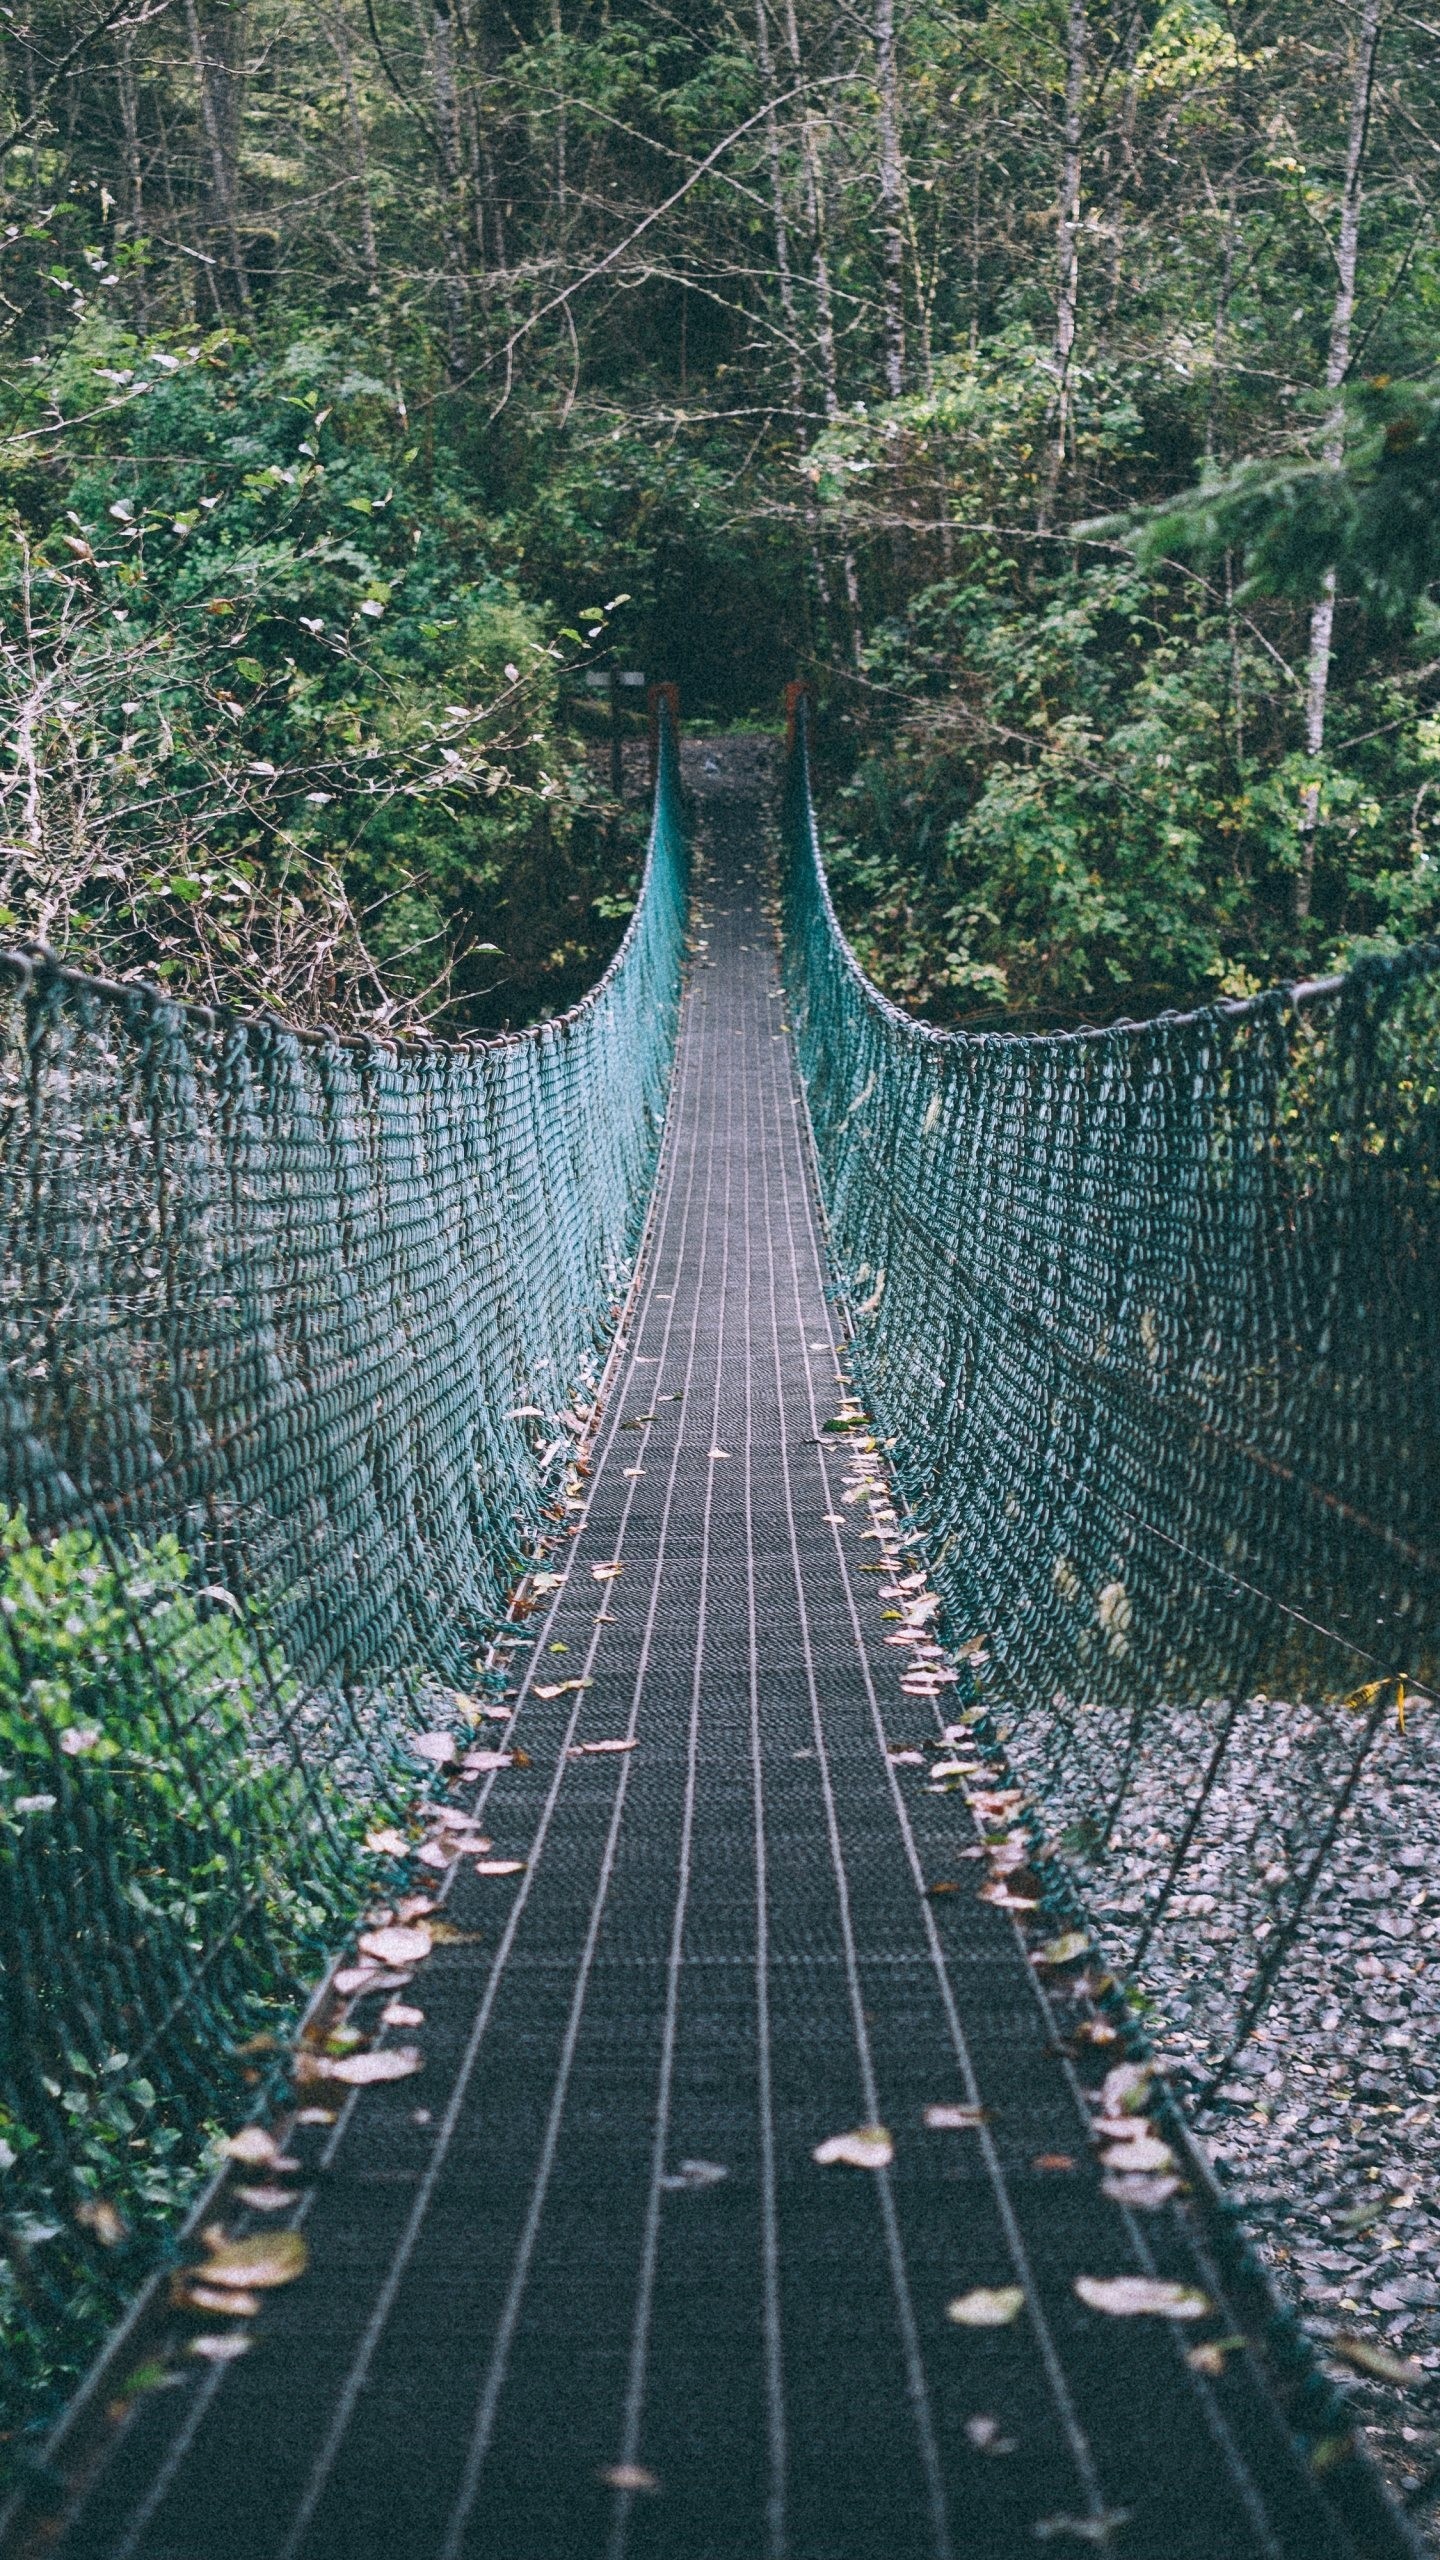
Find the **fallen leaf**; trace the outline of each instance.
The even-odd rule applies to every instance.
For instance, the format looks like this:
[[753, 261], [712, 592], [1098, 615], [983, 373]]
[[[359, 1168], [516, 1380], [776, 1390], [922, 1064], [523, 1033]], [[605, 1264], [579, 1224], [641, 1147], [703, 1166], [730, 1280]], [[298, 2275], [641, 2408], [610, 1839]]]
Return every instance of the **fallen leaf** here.
[[573, 1749], [570, 1756], [575, 1757], [603, 1754], [626, 1753], [637, 1747], [637, 1738], [598, 1739], [581, 1743]]
[[1109, 2199], [1125, 2207], [1143, 2210], [1156, 2210], [1181, 2191], [1182, 2183], [1179, 2177], [1169, 2173], [1149, 2174], [1130, 2174], [1115, 2172], [1102, 2179], [1102, 2191]]
[[1012, 1912], [1033, 1912], [1040, 1908], [1040, 1898], [1016, 1894], [1004, 1883], [993, 1881], [981, 1885], [977, 1898], [993, 1907]]
[[1014, 2439], [1005, 2436], [999, 2421], [990, 2415], [977, 2415], [965, 2420], [964, 2431], [967, 2440], [974, 2450], [997, 2456], [1012, 2453], [1016, 2448]]
[[114, 2205], [107, 2198], [86, 2198], [75, 2208], [75, 2220], [83, 2227], [89, 2229], [103, 2247], [114, 2248], [129, 2237], [128, 2226]]
[[407, 1924], [435, 1911], [438, 1907], [434, 1898], [427, 1894], [421, 1893], [404, 1896], [396, 1905], [394, 1916], [398, 1921]]
[[295, 2189], [273, 2184], [236, 2185], [233, 2191], [238, 2202], [252, 2210], [263, 2213], [274, 2213], [294, 2204]]
[[337, 2120], [336, 2110], [317, 2105], [308, 2105], [298, 2111], [295, 2121], [300, 2126], [332, 2126]]
[[242, 2330], [220, 2333], [204, 2333], [191, 2338], [187, 2351], [192, 2355], [212, 2363], [221, 2363], [236, 2360], [248, 2351], [252, 2342], [250, 2335]]
[[943, 1759], [933, 1763], [931, 1767], [931, 1776], [933, 1780], [960, 1779], [970, 1773], [970, 1765], [954, 1759]]
[[1037, 2520], [1032, 2528], [1035, 2538], [1045, 2541], [1064, 2537], [1097, 2547], [1104, 2547], [1131, 2519], [1131, 2510], [1108, 2510], [1091, 2517], [1077, 2517], [1061, 2514]]
[[314, 2066], [313, 2077], [356, 2087], [394, 2081], [418, 2072], [423, 2066], [423, 2056], [415, 2046], [395, 2046], [347, 2056], [337, 2060], [321, 2060]]
[[218, 2287], [246, 2291], [259, 2291], [281, 2287], [297, 2279], [305, 2270], [309, 2254], [304, 2236], [298, 2231], [282, 2231], [208, 2243], [209, 2253], [202, 2267], [197, 2271], [196, 2282], [208, 2290]]
[[387, 1826], [366, 1834], [364, 1846], [373, 1854], [400, 1857], [408, 1855], [410, 1851], [410, 1844], [403, 1833], [393, 1826]]
[[827, 2138], [815, 2147], [812, 2156], [818, 2165], [846, 2165], [869, 2170], [877, 2170], [888, 2166], [894, 2158], [893, 2140], [887, 2129], [879, 2125], [870, 2125]]
[[447, 1731], [433, 1731], [407, 1737], [407, 1746], [413, 1754], [437, 1766], [445, 1766], [459, 1758], [455, 1734]]
[[1033, 2169], [1042, 2173], [1072, 2172], [1077, 2164], [1073, 2156], [1056, 2152], [1036, 2155], [1032, 2162]]
[[990, 2111], [983, 2106], [960, 2103], [935, 2103], [924, 2106], [923, 2121], [928, 2130], [963, 2130], [978, 2129], [990, 2121]]
[[958, 1884], [952, 1880], [941, 1880], [925, 1888], [929, 1897], [934, 1898], [955, 1894], [959, 1889]]
[[1090, 1942], [1082, 1931], [1068, 1931], [1047, 1942], [1032, 1955], [1031, 1962], [1037, 1966], [1060, 1967], [1078, 1960], [1090, 1952]]
[[333, 1978], [335, 1991], [346, 1997], [356, 1994], [371, 1986], [381, 1978], [384, 1969], [372, 1964], [358, 1964], [339, 1969]]
[[728, 2169], [721, 2164], [699, 2159], [685, 2159], [680, 2162], [676, 2171], [666, 2174], [661, 2181], [662, 2187], [668, 2191], [702, 2190], [722, 2181], [729, 2175]]
[[623, 1572], [623, 1565], [619, 1561], [592, 1565], [591, 1570], [591, 1577], [598, 1582], [613, 1580]]
[[473, 1776], [512, 1766], [513, 1754], [508, 1750], [484, 1750], [479, 1752], [467, 1751], [463, 1764], [465, 1776]]
[[424, 2022], [425, 2012], [420, 2008], [393, 1998], [381, 2013], [382, 2024], [386, 2026], [403, 2027], [417, 2027]]
[[517, 1859], [483, 1858], [475, 1860], [474, 1873], [485, 1876], [504, 1876], [522, 1872], [527, 1862]]
[[951, 2300], [946, 2307], [946, 2317], [954, 2324], [968, 2327], [983, 2328], [1009, 2325], [1017, 2318], [1024, 2305], [1024, 2290], [1016, 2285], [994, 2288], [976, 2288]]
[[178, 2308], [241, 2317], [257, 2316], [262, 2307], [260, 2293], [242, 2289], [207, 2285], [202, 2282], [177, 2279], [171, 2287], [172, 2298]]
[[1103, 2046], [1113, 2044], [1119, 2040], [1119, 2030], [1110, 2022], [1101, 2018], [1082, 2019], [1073, 2030], [1073, 2041], [1080, 2045]]
[[890, 1750], [888, 1755], [892, 1765], [924, 1765], [924, 1753], [919, 1749], [898, 1748]]
[[1154, 2075], [1152, 2067], [1147, 2063], [1127, 2062], [1113, 2067], [1106, 2075], [1100, 2096], [1100, 2112], [1103, 2117], [1142, 2116], [1148, 2111]]
[[1186, 2362], [1193, 2369], [1211, 2378], [1223, 2376], [1227, 2354], [1243, 2349], [1246, 2342], [1242, 2336], [1236, 2335], [1221, 2339], [1204, 2342], [1186, 2351]]
[[657, 2476], [646, 2468], [636, 2464], [616, 2464], [600, 2468], [597, 2476], [603, 2484], [613, 2489], [640, 2494], [657, 2494], [661, 2485]]
[[1075, 2293], [1088, 2307], [1114, 2317], [1149, 2315], [1178, 2319], [1191, 2319], [1206, 2316], [1212, 2307], [1207, 2296], [1197, 2288], [1169, 2280], [1145, 2276], [1121, 2276], [1105, 2279], [1081, 2275], [1074, 2280]]
[[594, 1684], [587, 1678], [574, 1678], [557, 1682], [535, 1683], [532, 1695], [541, 1700], [549, 1701], [569, 1693], [583, 1689]]
[[459, 1852], [455, 1847], [446, 1847], [436, 1841], [425, 1844], [417, 1853], [419, 1862], [437, 1871], [442, 1871], [450, 1866]]
[[1130, 2175], [1173, 2170], [1176, 2158], [1170, 2147], [1156, 2136], [1143, 2133], [1135, 2138], [1117, 2142], [1102, 2154], [1101, 2164], [1104, 2169]]
[[419, 1962], [430, 1955], [433, 1942], [431, 1930], [426, 1926], [401, 1924], [384, 1927], [366, 1933], [359, 1938], [360, 1952], [382, 1965], [408, 1966]]
[[1416, 2365], [1379, 2345], [1353, 2335], [1340, 2334], [1331, 2341], [1331, 2352], [1356, 2370], [1380, 2380], [1400, 2386], [1421, 2386], [1431, 2378]]

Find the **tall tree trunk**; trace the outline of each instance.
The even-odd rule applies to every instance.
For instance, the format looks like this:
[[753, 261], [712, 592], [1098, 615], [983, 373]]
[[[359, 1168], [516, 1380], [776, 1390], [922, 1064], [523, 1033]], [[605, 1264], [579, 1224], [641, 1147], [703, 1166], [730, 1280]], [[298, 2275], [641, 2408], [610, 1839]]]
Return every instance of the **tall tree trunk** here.
[[433, 114], [440, 150], [443, 194], [444, 286], [448, 369], [453, 380], [460, 377], [466, 369], [467, 312], [463, 153], [458, 98], [452, 0], [432, 0], [430, 49]]
[[904, 291], [904, 179], [901, 145], [894, 0], [875, 0], [874, 45], [880, 108], [880, 192], [884, 290], [884, 367], [887, 393], [894, 400], [903, 395], [905, 368]]
[[[806, 184], [806, 208], [812, 243], [812, 268], [816, 314], [816, 339], [821, 375], [822, 395], [827, 422], [839, 415], [838, 376], [828, 245], [827, 208], [815, 118], [807, 95], [801, 99], [801, 135]], [[841, 563], [850, 655], [857, 666], [861, 657], [862, 633], [857, 567], [848, 543], [842, 548]], [[786, 0], [786, 42], [796, 80], [804, 79], [802, 56], [795, 0]]]
[[1118, 311], [1123, 269], [1126, 203], [1134, 174], [1136, 117], [1138, 101], [1137, 62], [1144, 26], [1139, 5], [1132, 8], [1123, 43], [1123, 85], [1114, 160], [1107, 142], [1105, 157], [1109, 204], [1105, 261], [1104, 335], [1107, 340]]
[[1204, 451], [1207, 462], [1213, 461], [1216, 448], [1219, 405], [1224, 374], [1238, 229], [1238, 172], [1236, 161], [1232, 160], [1227, 189], [1225, 228], [1221, 270], [1212, 333], [1212, 360], [1206, 400]]
[[[1326, 372], [1326, 389], [1339, 392], [1349, 368], [1364, 165], [1382, 13], [1382, 0], [1364, 0], [1352, 85], [1346, 157], [1336, 255], [1337, 280]], [[1307, 756], [1316, 761], [1323, 754], [1337, 577], [1332, 567], [1310, 618], [1304, 735]], [[1317, 778], [1306, 786], [1301, 803], [1299, 860], [1295, 878], [1294, 913], [1297, 926], [1307, 922], [1312, 906], [1321, 785]], [[1344, 453], [1344, 408], [1338, 399], [1328, 416], [1323, 451], [1325, 466], [1338, 470]]]
[[551, 0], [551, 31], [555, 52], [557, 84], [555, 154], [555, 184], [557, 207], [563, 224], [567, 199], [567, 167], [568, 149], [567, 102], [564, 75], [562, 0]]
[[238, 298], [247, 317], [253, 317], [253, 302], [238, 220], [233, 169], [226, 143], [225, 126], [216, 92], [215, 67], [205, 45], [195, 0], [185, 0], [185, 17], [193, 71], [196, 81], [202, 123], [210, 159], [214, 197], [230, 250], [230, 262]]
[[[797, 445], [802, 456], [809, 442], [806, 415], [809, 400], [794, 283], [778, 121], [772, 105], [766, 113], [765, 130], [777, 275], [782, 314], [787, 332]], [[811, 575], [822, 625], [829, 617], [829, 589], [819, 531], [818, 513], [808, 479], [804, 480], [804, 510]], [[767, 98], [773, 98], [775, 85], [766, 0], [756, 0], [757, 65]]]
[[1082, 117], [1088, 37], [1086, 0], [1068, 0], [1064, 115], [1057, 229], [1057, 288], [1054, 360], [1056, 379], [1055, 431], [1038, 518], [1039, 530], [1046, 531], [1051, 523], [1063, 468], [1070, 425], [1070, 380], [1078, 304], [1078, 237], [1080, 217]]
[[380, 296], [379, 262], [371, 193], [367, 145], [354, 71], [349, 28], [343, 6], [337, 5], [330, 10], [326, 23], [326, 33], [341, 73], [351, 151], [353, 176], [360, 217], [362, 254], [367, 280], [367, 298], [376, 299]]
[[[140, 148], [138, 98], [134, 71], [133, 31], [127, 26], [119, 32], [117, 50], [117, 81], [126, 156], [126, 201], [124, 215], [124, 230], [132, 244], [140, 242], [144, 221], [143, 163]], [[149, 326], [149, 304], [144, 264], [138, 260], [133, 270], [136, 320], [143, 333]]]

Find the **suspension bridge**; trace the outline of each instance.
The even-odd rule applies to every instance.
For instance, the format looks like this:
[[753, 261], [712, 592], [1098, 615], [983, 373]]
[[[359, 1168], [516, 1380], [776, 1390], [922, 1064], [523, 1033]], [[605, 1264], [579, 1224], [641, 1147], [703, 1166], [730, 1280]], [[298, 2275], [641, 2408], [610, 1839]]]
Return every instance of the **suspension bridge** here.
[[[1327, 1879], [1374, 1754], [1425, 1723], [1436, 1620], [1437, 953], [1146, 1025], [1031, 1038], [934, 1033], [895, 1011], [862, 976], [829, 905], [799, 713], [776, 859], [759, 772], [711, 795], [692, 857], [667, 720], [641, 902], [611, 971], [575, 1013], [514, 1038], [445, 1048], [305, 1037], [72, 976], [44, 953], [4, 963], [3, 1134], [3, 2110], [13, 2551], [97, 2560], [991, 2560], [1095, 2548], [1132, 2560], [1374, 2560], [1422, 2548], [1359, 2447], [1347, 2388], [1276, 2294], [1179, 2103], [1215, 2113], [1325, 1925]], [[1189, 2044], [1158, 2073], [1134, 1990], [1198, 1939]], [[22, 2415], [46, 2402], [108, 2324], [108, 2342], [47, 2435]], [[1273, 1712], [1285, 1747], [1237, 1797], [1234, 1756]], [[1365, 2370], [1426, 2376], [1380, 2337]]]

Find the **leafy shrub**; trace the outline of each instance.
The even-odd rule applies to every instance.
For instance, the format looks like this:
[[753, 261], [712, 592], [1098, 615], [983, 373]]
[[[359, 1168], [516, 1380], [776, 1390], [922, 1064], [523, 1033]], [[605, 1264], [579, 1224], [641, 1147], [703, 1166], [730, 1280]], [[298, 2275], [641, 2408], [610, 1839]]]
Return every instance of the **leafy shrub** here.
[[54, 2397], [148, 2263], [178, 2207], [204, 2170], [217, 2120], [237, 2110], [246, 2065], [236, 2046], [280, 2022], [299, 1984], [318, 1973], [340, 1909], [358, 1890], [354, 1844], [366, 1802], [301, 1751], [305, 1701], [265, 1642], [238, 1620], [223, 1591], [194, 1585], [190, 1563], [172, 1537], [122, 1557], [80, 1529], [39, 1540], [12, 1514], [0, 1519], [0, 1916], [7, 1961], [0, 1993], [0, 2206], [8, 2252], [0, 2284], [0, 2404], [8, 2421]]

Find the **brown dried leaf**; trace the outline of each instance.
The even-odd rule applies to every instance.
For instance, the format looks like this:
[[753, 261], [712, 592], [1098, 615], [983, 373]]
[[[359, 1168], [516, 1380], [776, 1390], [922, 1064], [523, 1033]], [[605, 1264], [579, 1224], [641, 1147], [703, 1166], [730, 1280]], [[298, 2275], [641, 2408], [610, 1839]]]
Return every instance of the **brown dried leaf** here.
[[420, 1962], [430, 1954], [433, 1943], [432, 1931], [422, 1924], [396, 1924], [365, 1933], [359, 1940], [360, 1951], [381, 1965], [407, 1967]]
[[373, 1854], [399, 1858], [408, 1855], [411, 1845], [403, 1833], [393, 1826], [386, 1826], [366, 1834], [364, 1846]]
[[894, 2156], [893, 2138], [884, 2126], [868, 2125], [826, 2139], [815, 2147], [812, 2156], [818, 2165], [845, 2165], [868, 2170], [878, 2170], [889, 2166]]
[[1058, 1968], [1079, 1960], [1090, 1952], [1090, 1942], [1082, 1931], [1073, 1930], [1062, 1933], [1034, 1952], [1030, 1961], [1037, 1966]]
[[1351, 2335], [1341, 2333], [1331, 2341], [1331, 2352], [1356, 2370], [1376, 2379], [1400, 2386], [1412, 2387], [1424, 2384], [1431, 2378], [1415, 2364], [1374, 2342]]
[[924, 2109], [923, 2122], [928, 2130], [963, 2130], [978, 2129], [991, 2121], [990, 2111], [983, 2106], [944, 2102], [928, 2104]]
[[1102, 2192], [1111, 2200], [1130, 2209], [1157, 2210], [1182, 2190], [1182, 2179], [1172, 2174], [1128, 2174], [1116, 2172], [1105, 2176], [1102, 2181]]
[[1104, 2169], [1130, 2176], [1171, 2171], [1176, 2167], [1175, 2155], [1168, 2145], [1155, 2136], [1142, 2132], [1138, 2137], [1118, 2142], [1102, 2153], [1101, 2164]]
[[172, 2299], [179, 2308], [244, 2317], [255, 2317], [262, 2307], [259, 2293], [237, 2288], [225, 2288], [177, 2279], [171, 2287]]
[[1074, 2279], [1074, 2290], [1081, 2301], [1094, 2310], [1116, 2317], [1147, 2315], [1186, 2320], [1206, 2316], [1213, 2306], [1201, 2290], [1174, 2281], [1146, 2276], [1125, 2275], [1109, 2278], [1081, 2276]]
[[963, 2295], [954, 2298], [946, 2305], [946, 2316], [952, 2323], [966, 2327], [983, 2328], [1009, 2325], [1016, 2319], [1024, 2306], [1025, 2298], [1023, 2288], [1015, 2285], [995, 2288], [975, 2288]]
[[302, 2275], [308, 2260], [307, 2242], [299, 2231], [282, 2231], [251, 2235], [235, 2240], [207, 2239], [208, 2255], [196, 2278], [207, 2290], [216, 2287], [255, 2291], [282, 2287]]
[[438, 1767], [445, 1767], [459, 1758], [456, 1736], [450, 1731], [433, 1731], [406, 1737], [408, 1747], [413, 1754]]
[[398, 2080], [418, 2072], [423, 2066], [423, 2056], [415, 2046], [394, 2046], [320, 2062], [315, 2069], [319, 2079], [356, 2087], [374, 2085]]

